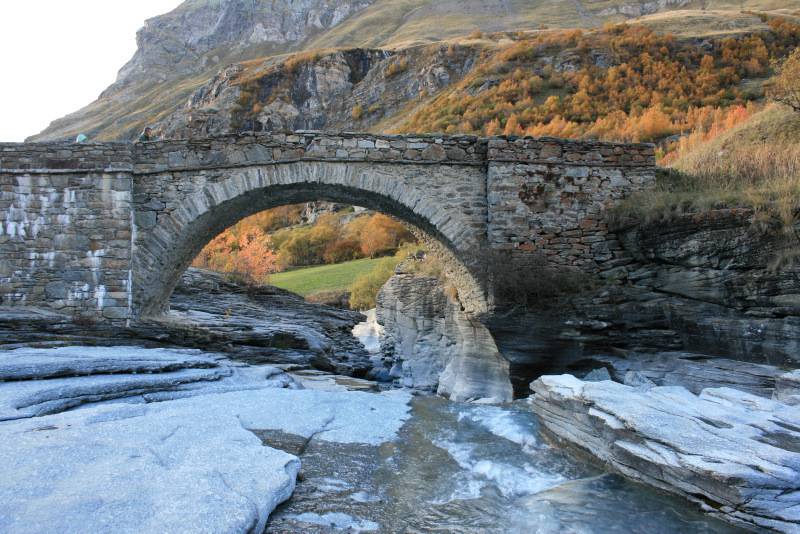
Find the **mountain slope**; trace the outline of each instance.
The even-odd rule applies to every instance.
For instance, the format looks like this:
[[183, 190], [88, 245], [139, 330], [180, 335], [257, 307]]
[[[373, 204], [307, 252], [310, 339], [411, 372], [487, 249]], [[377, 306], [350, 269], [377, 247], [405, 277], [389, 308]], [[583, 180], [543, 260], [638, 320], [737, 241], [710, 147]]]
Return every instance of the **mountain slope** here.
[[[595, 27], [605, 22], [623, 20], [646, 15], [642, 20], [669, 31], [742, 32], [760, 24], [758, 17], [740, 13], [740, 9], [779, 10], [783, 13], [800, 13], [800, 0], [566, 0], [350, 0], [343, 2], [328, 0], [188, 0], [171, 12], [149, 20], [137, 35], [138, 49], [133, 58], [119, 72], [118, 80], [95, 101], [83, 109], [55, 121], [45, 131], [29, 139], [35, 141], [70, 139], [80, 132], [98, 140], [132, 139], [145, 124], [171, 120], [171, 116], [183, 109], [186, 102], [231, 64], [258, 58], [261, 65], [276, 63], [286, 53], [320, 49], [357, 47], [396, 50], [423, 43], [429, 44], [479, 31], [534, 30], [545, 26], [550, 28]], [[703, 7], [713, 11], [683, 12], [680, 18], [668, 16], [671, 10]], [[340, 118], [322, 126], [332, 127], [347, 123], [346, 114], [340, 113]], [[480, 34], [474, 34], [471, 39], [480, 45]]]
[[238, 61], [296, 50], [309, 37], [337, 25], [344, 19], [368, 6], [373, 0], [351, 0], [344, 2], [329, 0], [188, 0], [171, 12], [149, 20], [137, 34], [137, 53], [119, 72], [118, 79], [97, 100], [84, 108], [52, 123], [45, 131], [29, 139], [35, 141], [73, 138], [79, 132], [99, 140], [130, 139], [146, 124], [174, 111], [198, 88], [214, 76], [221, 67]]
[[[739, 119], [741, 107], [762, 97], [762, 84], [770, 73], [770, 62], [800, 44], [800, 24], [776, 17], [764, 23], [754, 16], [756, 31], [679, 38], [654, 32], [643, 24], [618, 25], [592, 31], [556, 30], [491, 34], [478, 39], [451, 40], [399, 49], [336, 49], [296, 55], [284, 60], [258, 59], [227, 68], [194, 95], [187, 105], [158, 124], [164, 136], [176, 138], [216, 135], [233, 131], [280, 131], [300, 129], [462, 133], [484, 135], [545, 135], [598, 138], [620, 141], [655, 141]], [[729, 111], [737, 116], [722, 120]]]

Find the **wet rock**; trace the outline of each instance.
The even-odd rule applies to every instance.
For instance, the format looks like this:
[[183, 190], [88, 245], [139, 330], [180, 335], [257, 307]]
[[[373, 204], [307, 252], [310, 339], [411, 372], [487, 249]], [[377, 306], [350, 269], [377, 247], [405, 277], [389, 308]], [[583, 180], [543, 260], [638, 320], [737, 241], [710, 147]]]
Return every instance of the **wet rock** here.
[[777, 378], [774, 394], [774, 399], [793, 405], [800, 406], [800, 370], [797, 370], [784, 374]]
[[624, 384], [635, 388], [646, 390], [655, 386], [655, 383], [642, 373], [637, 371], [629, 371], [625, 373], [623, 381]]
[[270, 286], [247, 288], [213, 272], [190, 268], [185, 272], [170, 301], [171, 311], [166, 317], [144, 320], [133, 326], [137, 334], [144, 337], [185, 346], [222, 351], [250, 363], [294, 363], [347, 375], [364, 376], [371, 365], [368, 354], [352, 333], [352, 328], [363, 320], [363, 315], [357, 312], [306, 302], [301, 296]]
[[377, 320], [386, 330], [381, 342], [384, 354], [384, 366], [372, 372], [387, 371], [402, 386], [428, 391], [433, 391], [457, 401], [489, 399], [499, 402], [511, 400], [513, 393], [509, 377], [509, 365], [499, 352], [491, 335], [484, 325], [466, 315], [457, 301], [446, 295], [441, 281], [435, 278], [400, 272], [391, 278], [378, 294]]
[[540, 377], [531, 386], [534, 393], [531, 404], [541, 421], [556, 437], [593, 455], [628, 477], [682, 496], [701, 505], [705, 511], [737, 525], [796, 533], [800, 526], [800, 414], [795, 407], [728, 388], [707, 389], [697, 396], [682, 387], [655, 387], [646, 391], [613, 382], [584, 382], [570, 375]]
[[83, 405], [118, 399], [134, 403], [157, 402], [205, 394], [268, 388], [302, 388], [292, 377], [275, 367], [251, 367], [230, 361], [219, 355], [184, 349], [150, 349], [134, 346], [90, 347], [78, 346], [45, 349], [23, 348], [0, 352], [0, 368], [10, 380], [0, 382], [0, 421], [28, 418], [57, 413]]
[[611, 380], [611, 377], [608, 371], [605, 367], [600, 367], [602, 368], [594, 369], [586, 374], [583, 378], [584, 381], [591, 381], [595, 382], [598, 381]]
[[51, 349], [23, 348], [0, 352], [0, 381], [37, 380], [64, 377], [73, 377], [103, 374], [122, 374], [163, 373], [189, 369], [218, 367], [217, 359], [212, 358], [209, 354], [194, 350], [141, 350], [134, 357], [122, 347], [63, 347]]

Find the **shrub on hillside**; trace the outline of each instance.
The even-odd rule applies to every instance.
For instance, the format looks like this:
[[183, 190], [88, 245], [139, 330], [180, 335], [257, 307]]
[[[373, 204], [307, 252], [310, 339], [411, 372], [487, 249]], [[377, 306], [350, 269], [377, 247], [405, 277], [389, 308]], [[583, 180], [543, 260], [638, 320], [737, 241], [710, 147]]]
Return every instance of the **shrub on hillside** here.
[[400, 260], [393, 256], [385, 258], [371, 271], [367, 274], [360, 277], [350, 286], [350, 307], [355, 310], [367, 310], [376, 307], [376, 297], [380, 289], [394, 273], [397, 266]]
[[386, 67], [385, 71], [385, 75], [388, 79], [404, 72], [408, 69], [408, 61], [405, 57], [392, 62]]
[[369, 218], [361, 229], [360, 235], [361, 251], [365, 257], [369, 257], [373, 258], [392, 253], [405, 243], [415, 242], [413, 234], [401, 223], [385, 215], [379, 213], [373, 215]]
[[340, 238], [327, 246], [323, 254], [323, 259], [326, 264], [332, 264], [341, 263], [361, 258], [361, 244], [359, 240], [351, 238]]
[[790, 107], [796, 112], [800, 112], [800, 48], [798, 48], [783, 61], [776, 63], [776, 75], [770, 83], [768, 89], [768, 93], [772, 99]]
[[336, 230], [332, 227], [324, 224], [295, 230], [286, 241], [281, 244], [279, 251], [279, 260], [282, 267], [319, 265], [325, 263], [325, 251], [334, 243], [338, 236]]

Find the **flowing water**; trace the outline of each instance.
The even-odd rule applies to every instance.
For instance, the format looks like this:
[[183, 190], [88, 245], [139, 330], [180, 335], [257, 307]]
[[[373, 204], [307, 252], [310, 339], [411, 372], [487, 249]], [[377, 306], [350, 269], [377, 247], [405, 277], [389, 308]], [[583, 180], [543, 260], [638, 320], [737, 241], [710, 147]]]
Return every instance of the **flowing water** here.
[[294, 496], [272, 514], [267, 533], [310, 533], [349, 532], [488, 534], [495, 533], [721, 533], [739, 530], [704, 515], [690, 503], [608, 473], [557, 448], [548, 445], [526, 400], [503, 406], [454, 403], [430, 395], [412, 400], [412, 414], [395, 441], [379, 447], [334, 444], [273, 432], [263, 433], [264, 443], [287, 450], [301, 457], [302, 469]]
[[568, 453], [548, 445], [543, 439], [534, 416], [524, 400], [504, 407], [452, 403], [436, 397], [415, 397], [412, 415], [395, 441], [379, 447], [334, 444], [313, 440], [304, 447], [302, 443], [292, 446], [292, 435], [262, 435], [266, 443], [299, 455], [303, 466], [295, 494], [272, 515], [267, 533], [307, 532], [466, 533], [702, 533], [738, 532], [735, 528], [706, 516], [681, 499], [630, 482], [572, 458]]

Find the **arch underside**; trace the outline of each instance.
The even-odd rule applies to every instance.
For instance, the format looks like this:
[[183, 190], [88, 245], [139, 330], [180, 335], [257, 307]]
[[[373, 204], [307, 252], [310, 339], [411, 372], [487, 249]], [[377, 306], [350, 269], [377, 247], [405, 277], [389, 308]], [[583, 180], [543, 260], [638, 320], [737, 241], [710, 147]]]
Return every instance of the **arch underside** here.
[[[375, 179], [369, 167], [361, 168], [349, 164], [343, 170], [340, 164], [314, 164], [296, 163], [281, 167], [258, 167], [230, 170], [210, 176], [169, 175], [167, 182], [173, 184], [200, 182], [200, 186], [179, 199], [178, 208], [159, 214], [155, 228], [143, 229], [137, 221], [137, 236], [134, 254], [132, 311], [135, 317], [159, 315], [168, 310], [170, 296], [181, 276], [204, 246], [217, 235], [244, 218], [265, 210], [285, 205], [314, 201], [326, 201], [360, 206], [393, 216], [412, 226], [415, 233], [441, 261], [449, 281], [457, 289], [464, 308], [468, 313], [481, 314], [487, 310], [481, 249], [486, 235], [475, 231], [476, 223], [463, 217], [458, 210], [444, 204], [443, 199], [420, 191], [403, 176], [396, 176], [393, 183]], [[138, 196], [146, 203], [154, 201], [143, 192]], [[435, 179], [435, 170], [425, 168], [429, 179]], [[482, 213], [472, 218], [480, 220]]]

